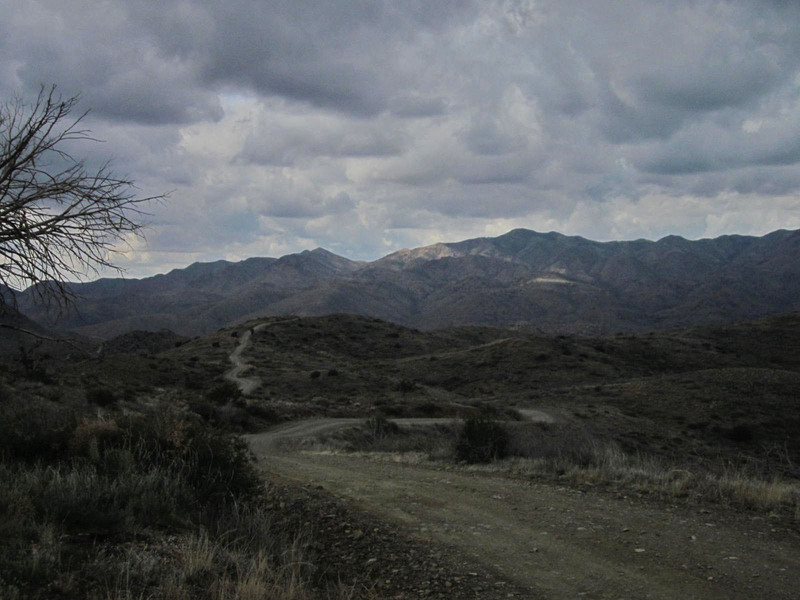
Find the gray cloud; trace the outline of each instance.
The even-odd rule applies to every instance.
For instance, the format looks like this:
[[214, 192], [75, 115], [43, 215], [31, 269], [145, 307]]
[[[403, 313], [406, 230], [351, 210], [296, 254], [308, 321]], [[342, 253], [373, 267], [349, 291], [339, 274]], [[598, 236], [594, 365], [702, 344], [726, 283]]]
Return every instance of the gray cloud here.
[[409, 118], [414, 118], [431, 117], [443, 115], [446, 111], [447, 106], [446, 102], [443, 98], [434, 96], [428, 96], [421, 94], [410, 94], [408, 95], [401, 95], [392, 97], [389, 102], [389, 109], [394, 116]]
[[137, 270], [154, 270], [192, 258], [285, 252], [321, 245], [357, 258], [373, 258], [404, 245], [493, 233], [520, 226], [605, 238], [677, 234], [706, 235], [736, 226], [743, 233], [761, 233], [775, 223], [790, 224], [800, 210], [800, 121], [800, 5], [792, 2], [645, 1], [587, 0], [565, 3], [553, 0], [288, 2], [185, 0], [108, 0], [100, 11], [91, 0], [0, 1], [0, 93], [34, 95], [42, 84], [56, 83], [65, 95], [81, 93], [81, 106], [93, 109], [86, 124], [106, 143], [76, 149], [94, 165], [111, 156], [117, 170], [134, 178], [146, 194], [173, 190], [169, 203], [155, 208], [149, 248], [125, 256]]
[[733, 170], [746, 167], [795, 165], [800, 163], [800, 113], [791, 117], [771, 115], [745, 121], [739, 124], [727, 124], [705, 123], [678, 133], [670, 140], [643, 153], [636, 164], [642, 171], [666, 175], [675, 175]]
[[354, 208], [354, 203], [346, 192], [342, 192], [333, 197], [313, 197], [305, 196], [299, 198], [295, 196], [269, 196], [265, 198], [263, 205], [257, 208], [259, 213], [279, 218], [303, 219], [342, 214]]
[[333, 158], [391, 156], [399, 154], [408, 142], [402, 129], [390, 123], [381, 126], [377, 123], [322, 116], [281, 114], [269, 116], [254, 124], [236, 160], [266, 165], [289, 166], [305, 161], [326, 157]]

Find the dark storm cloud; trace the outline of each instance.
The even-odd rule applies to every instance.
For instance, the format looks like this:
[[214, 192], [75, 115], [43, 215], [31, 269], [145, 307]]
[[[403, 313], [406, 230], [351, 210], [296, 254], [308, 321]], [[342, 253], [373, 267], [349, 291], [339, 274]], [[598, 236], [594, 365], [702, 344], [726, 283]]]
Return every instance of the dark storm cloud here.
[[154, 38], [143, 23], [131, 18], [131, 14], [124, 3], [106, 3], [100, 11], [94, 2], [34, 2], [12, 3], [0, 26], [0, 37], [3, 41], [1, 56], [12, 63], [13, 80], [4, 80], [1, 85], [4, 92], [21, 91], [31, 96], [43, 85], [56, 84], [62, 93], [68, 96], [80, 94], [91, 106], [95, 116], [101, 116], [113, 121], [127, 121], [151, 124], [178, 124], [222, 117], [217, 94], [196, 85], [195, 66], [177, 56], [164, 55], [159, 39]]
[[734, 127], [723, 127], [707, 124], [693, 128], [675, 135], [671, 140], [643, 153], [636, 164], [643, 172], [667, 175], [677, 175], [731, 170], [748, 167], [796, 165], [800, 163], [800, 113], [792, 118], [773, 120], [770, 124], [759, 121]]
[[1, 29], [5, 53], [13, 52], [15, 77], [28, 89], [36, 89], [41, 82], [55, 82], [69, 92], [76, 90], [91, 98], [96, 112], [110, 118], [152, 123], [178, 123], [220, 117], [214, 92], [228, 85], [363, 116], [375, 115], [386, 107], [393, 88], [401, 82], [392, 64], [393, 46], [415, 36], [418, 30], [441, 27], [466, 7], [466, 3], [397, 3], [372, 1], [348, 2], [268, 2], [249, 0], [179, 2], [175, 0], [155, 3], [144, 0], [103, 4], [102, 11], [91, 1], [56, 2], [34, 1], [8, 8]]
[[[87, 150], [92, 165], [107, 157], [151, 194], [174, 190], [168, 206], [155, 211], [162, 228], [151, 243], [172, 249], [225, 255], [299, 250], [307, 244], [333, 246], [375, 256], [403, 244], [475, 234], [501, 233], [497, 227], [532, 226], [602, 237], [637, 237], [670, 230], [703, 233], [704, 214], [710, 228], [753, 221], [752, 231], [800, 212], [800, 141], [800, 6], [797, 2], [580, 0], [395, 1], [391, 0], [229, 0], [107, 0], [0, 0], [0, 93], [34, 95], [42, 85], [57, 84], [64, 95], [81, 93], [81, 107], [93, 109], [86, 124], [107, 143]], [[722, 220], [716, 201], [741, 194], [743, 206], [772, 203], [781, 214], [761, 221], [757, 210]]]
[[458, 16], [470, 3], [466, 2], [394, 2], [388, 1], [302, 2], [265, 3], [259, 0], [239, 0], [225, 3], [208, 3], [214, 24], [204, 44], [205, 58], [202, 62], [203, 76], [208, 82], [245, 86], [264, 94], [277, 95], [359, 116], [372, 116], [384, 110], [399, 84], [402, 90], [409, 82], [404, 80], [401, 65], [396, 64], [396, 47], [414, 39], [420, 32], [446, 26], [449, 20]]

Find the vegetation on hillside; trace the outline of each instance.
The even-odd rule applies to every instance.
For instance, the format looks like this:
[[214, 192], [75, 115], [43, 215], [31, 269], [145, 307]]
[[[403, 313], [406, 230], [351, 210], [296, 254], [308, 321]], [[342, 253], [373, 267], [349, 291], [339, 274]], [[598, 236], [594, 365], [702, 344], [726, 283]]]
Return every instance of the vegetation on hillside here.
[[351, 597], [351, 590], [319, 592], [339, 582], [319, 580], [305, 553], [302, 532], [274, 526], [264, 483], [243, 440], [211, 425], [180, 402], [157, 401], [111, 407], [102, 393], [20, 379], [7, 373], [0, 394], [0, 598], [86, 598], [119, 599], [140, 598], [199, 599]]
[[[264, 319], [242, 355], [262, 384], [246, 397], [222, 377], [241, 332], [256, 322], [187, 341], [164, 333], [130, 335], [100, 352], [70, 354], [52, 345], [6, 353], [0, 374], [0, 598], [251, 598], [311, 598], [356, 595], [354, 589], [332, 591], [336, 572], [317, 568], [306, 546], [316, 547], [303, 523], [275, 522], [274, 502], [237, 433], [257, 431], [282, 421], [313, 416], [364, 417], [363, 426], [312, 442], [317, 446], [401, 455], [410, 459], [586, 486], [603, 486], [618, 492], [724, 504], [800, 520], [800, 442], [796, 436], [800, 415], [795, 393], [800, 383], [800, 315], [793, 313], [765, 320], [723, 327], [596, 339], [533, 335], [478, 327], [422, 332], [376, 320], [344, 315], [299, 319]], [[397, 426], [393, 417], [451, 418], [422, 427]], [[522, 420], [526, 410], [542, 411], [554, 419], [550, 424]]]

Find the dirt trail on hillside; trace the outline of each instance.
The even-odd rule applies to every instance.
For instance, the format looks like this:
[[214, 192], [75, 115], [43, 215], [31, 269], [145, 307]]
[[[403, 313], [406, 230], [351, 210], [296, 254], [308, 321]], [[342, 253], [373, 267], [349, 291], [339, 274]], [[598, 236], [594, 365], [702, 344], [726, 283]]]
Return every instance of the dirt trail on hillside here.
[[238, 345], [230, 355], [229, 360], [234, 366], [223, 375], [226, 379], [235, 383], [239, 388], [243, 395], [247, 395], [251, 393], [261, 385], [261, 379], [255, 376], [245, 377], [241, 375], [249, 369], [250, 365], [243, 360], [242, 355], [247, 348], [250, 342], [252, 334], [270, 326], [280, 323], [297, 320], [297, 318], [292, 318], [279, 321], [265, 323], [261, 323], [243, 332], [240, 336]]
[[655, 599], [796, 598], [800, 583], [800, 536], [797, 531], [778, 526], [765, 517], [712, 508], [710, 512], [683, 506], [669, 506], [612, 493], [577, 489], [465, 471], [447, 470], [346, 455], [275, 452], [277, 440], [319, 432], [334, 426], [328, 419], [284, 426], [272, 432], [247, 437], [266, 470], [299, 483], [316, 485], [353, 503], [356, 507], [400, 525], [416, 537], [452, 548], [496, 570], [513, 583], [527, 589], [529, 598], [650, 598]]

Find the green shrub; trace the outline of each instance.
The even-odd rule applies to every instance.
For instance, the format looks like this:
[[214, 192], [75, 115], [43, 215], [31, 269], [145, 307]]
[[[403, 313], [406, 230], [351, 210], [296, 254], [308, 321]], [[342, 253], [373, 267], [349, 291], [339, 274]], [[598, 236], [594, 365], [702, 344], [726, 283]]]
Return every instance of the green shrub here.
[[186, 389], [195, 391], [202, 390], [204, 386], [204, 382], [197, 372], [188, 372], [184, 374], [184, 385]]
[[443, 411], [442, 406], [431, 401], [427, 401], [417, 406], [416, 409], [418, 413], [426, 417], [432, 417], [441, 416]]
[[185, 467], [184, 474], [188, 483], [193, 487], [199, 499], [203, 502], [222, 502], [232, 499], [242, 499], [254, 496], [260, 488], [260, 480], [256, 471], [254, 459], [246, 443], [242, 438], [208, 428], [194, 428], [188, 437], [183, 457]]
[[456, 459], [470, 464], [479, 463], [486, 463], [508, 456], [509, 438], [506, 428], [498, 421], [484, 417], [473, 417], [465, 421], [456, 441], [455, 451]]
[[253, 403], [246, 406], [245, 409], [250, 416], [267, 423], [276, 423], [281, 420], [281, 416], [274, 408], [260, 404]]
[[69, 443], [77, 423], [77, 417], [73, 411], [47, 403], [30, 402], [12, 402], [0, 404], [0, 458], [31, 463], [42, 461], [49, 462], [62, 460], [69, 456]]
[[741, 423], [732, 427], [727, 433], [728, 438], [732, 441], [739, 443], [748, 442], [754, 440], [754, 431], [752, 425]]
[[396, 384], [396, 390], [403, 394], [407, 394], [412, 392], [417, 389], [417, 384], [411, 380], [403, 379]]
[[243, 439], [196, 421], [189, 421], [178, 415], [155, 416], [132, 418], [122, 428], [126, 439], [125, 447], [131, 448], [137, 462], [143, 468], [153, 467], [174, 469], [187, 482], [200, 503], [216, 503], [247, 498], [255, 494], [260, 486], [254, 459]]
[[216, 405], [209, 400], [208, 398], [200, 396], [192, 396], [187, 401], [188, 408], [207, 422], [213, 421], [215, 419], [216, 411]]
[[86, 390], [86, 398], [89, 403], [92, 404], [103, 407], [109, 406], [113, 404], [117, 401], [117, 398], [113, 391], [104, 387], [94, 387]]
[[382, 439], [390, 435], [395, 434], [400, 430], [397, 424], [389, 420], [381, 413], [379, 413], [374, 416], [367, 419], [365, 424], [370, 434], [377, 439]]
[[241, 392], [236, 384], [231, 381], [223, 381], [208, 391], [205, 398], [214, 403], [220, 405], [236, 400], [241, 396]]

